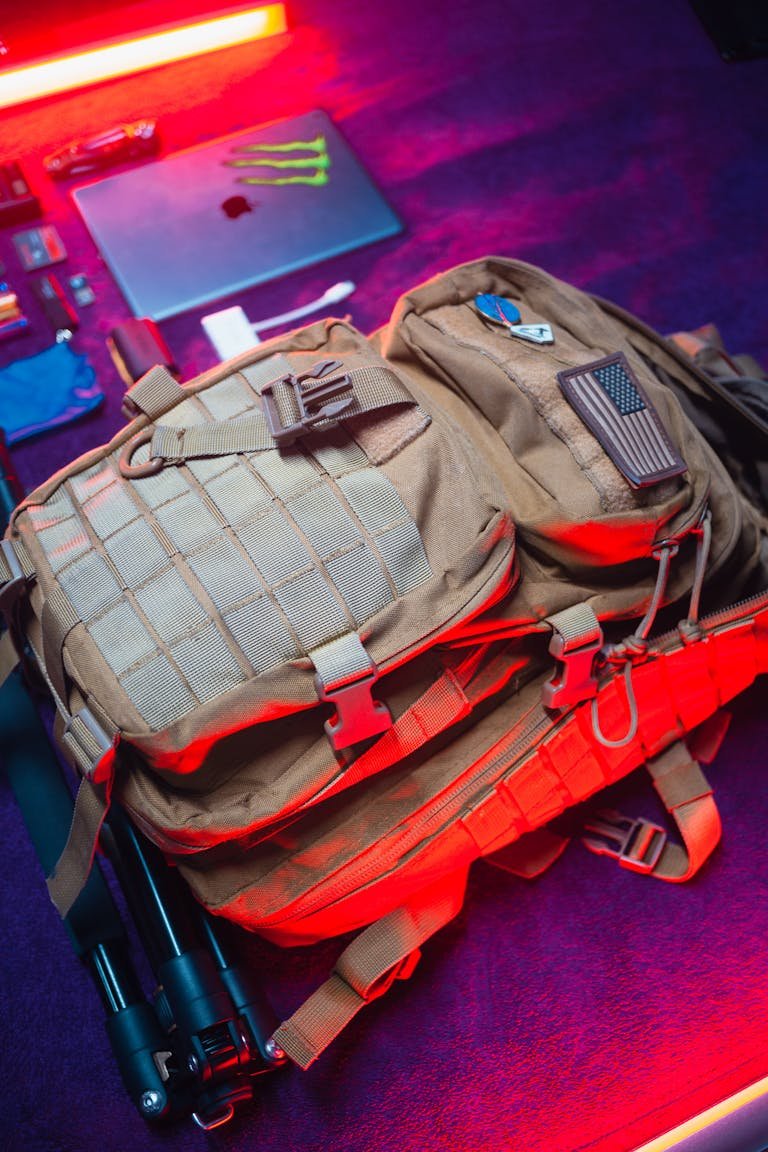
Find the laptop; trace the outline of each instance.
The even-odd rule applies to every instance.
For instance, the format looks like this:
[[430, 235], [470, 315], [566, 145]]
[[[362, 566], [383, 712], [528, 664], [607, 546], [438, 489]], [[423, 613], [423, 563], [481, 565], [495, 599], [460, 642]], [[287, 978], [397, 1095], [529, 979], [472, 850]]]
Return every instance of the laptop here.
[[401, 232], [404, 226], [325, 112], [314, 111], [302, 116], [274, 122], [197, 146], [73, 190], [72, 197], [89, 231], [135, 316], [160, 320]]

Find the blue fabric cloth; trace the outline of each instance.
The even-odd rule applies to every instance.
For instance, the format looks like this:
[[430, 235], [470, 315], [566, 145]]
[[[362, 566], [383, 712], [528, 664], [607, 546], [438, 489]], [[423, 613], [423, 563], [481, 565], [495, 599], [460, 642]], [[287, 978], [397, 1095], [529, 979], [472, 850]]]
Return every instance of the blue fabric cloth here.
[[56, 344], [42, 352], [13, 362], [0, 371], [0, 425], [5, 431], [7, 442], [11, 444], [74, 420], [91, 411], [102, 403], [104, 395], [97, 383], [94, 370], [86, 355], [76, 353], [66, 342]]

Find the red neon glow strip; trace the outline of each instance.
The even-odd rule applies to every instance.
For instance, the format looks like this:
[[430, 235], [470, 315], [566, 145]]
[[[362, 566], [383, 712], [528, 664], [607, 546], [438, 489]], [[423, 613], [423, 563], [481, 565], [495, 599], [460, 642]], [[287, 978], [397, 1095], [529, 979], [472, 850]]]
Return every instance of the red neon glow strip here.
[[672, 1152], [684, 1140], [704, 1130], [719, 1121], [728, 1117], [757, 1100], [768, 1097], [768, 1078], [765, 1078], [706, 1110], [667, 1133], [638, 1148], [636, 1152]]
[[9, 107], [26, 101], [154, 67], [159, 65], [281, 33], [286, 30], [284, 4], [277, 3], [144, 36], [127, 42], [109, 45], [73, 55], [10, 71], [0, 76], [0, 108]]

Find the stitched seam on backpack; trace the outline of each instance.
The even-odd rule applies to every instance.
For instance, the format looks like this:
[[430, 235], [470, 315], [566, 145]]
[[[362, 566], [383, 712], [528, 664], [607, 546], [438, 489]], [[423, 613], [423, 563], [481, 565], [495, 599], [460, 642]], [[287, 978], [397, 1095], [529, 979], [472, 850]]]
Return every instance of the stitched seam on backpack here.
[[[591, 433], [586, 433], [580, 418], [569, 408], [566, 400], [562, 398], [562, 409], [565, 419], [553, 420], [551, 412], [547, 413], [541, 396], [527, 386], [522, 378], [512, 371], [505, 359], [487, 347], [461, 333], [461, 327], [446, 322], [446, 316], [437, 317], [433, 314], [419, 319], [429, 324], [444, 337], [455, 342], [459, 346], [482, 356], [491, 362], [514, 384], [533, 406], [538, 416], [569, 452], [597, 494], [601, 506], [606, 513], [633, 510], [643, 503], [626, 482], [617, 468], [609, 459]], [[573, 368], [573, 363], [542, 349], [545, 356]], [[442, 309], [453, 320], [453, 306], [447, 306]], [[557, 390], [557, 397], [552, 393], [552, 400], [559, 398], [559, 387], [553, 372], [554, 386]], [[490, 339], [494, 333], [488, 333]]]

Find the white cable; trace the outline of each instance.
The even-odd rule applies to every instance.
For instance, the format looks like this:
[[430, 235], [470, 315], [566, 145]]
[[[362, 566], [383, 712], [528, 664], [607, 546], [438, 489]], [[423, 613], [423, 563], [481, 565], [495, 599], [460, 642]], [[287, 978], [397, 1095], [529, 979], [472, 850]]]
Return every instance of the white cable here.
[[305, 305], [290, 311], [253, 324], [248, 319], [242, 307], [234, 306], [203, 317], [201, 321], [202, 326], [220, 359], [226, 360], [248, 351], [260, 343], [258, 332], [299, 318], [313, 311], [343, 300], [356, 289], [352, 281], [343, 281], [332, 286], [319, 298]]
[[274, 316], [251, 325], [253, 333], [258, 333], [272, 327], [291, 322], [330, 304], [339, 302], [349, 296], [355, 289], [355, 284], [350, 281], [343, 281], [332, 286], [319, 298], [305, 305], [279, 315]]

